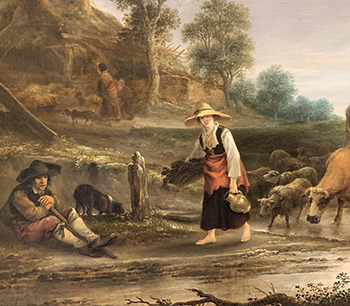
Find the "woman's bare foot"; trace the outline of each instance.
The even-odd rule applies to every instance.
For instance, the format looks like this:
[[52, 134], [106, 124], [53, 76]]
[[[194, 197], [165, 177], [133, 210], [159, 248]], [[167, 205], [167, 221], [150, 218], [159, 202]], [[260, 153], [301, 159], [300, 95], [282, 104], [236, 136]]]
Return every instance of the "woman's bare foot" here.
[[243, 233], [241, 237], [241, 240], [239, 240], [243, 243], [249, 241], [251, 237], [250, 226], [247, 222], [242, 226], [243, 232]]
[[216, 239], [217, 238], [213, 237], [206, 236], [205, 238], [196, 242], [196, 245], [204, 245], [209, 244], [216, 243]]
[[215, 230], [216, 229], [211, 229], [213, 230], [209, 230], [207, 236], [203, 239], [196, 242], [196, 245], [204, 245], [209, 244], [216, 243]]

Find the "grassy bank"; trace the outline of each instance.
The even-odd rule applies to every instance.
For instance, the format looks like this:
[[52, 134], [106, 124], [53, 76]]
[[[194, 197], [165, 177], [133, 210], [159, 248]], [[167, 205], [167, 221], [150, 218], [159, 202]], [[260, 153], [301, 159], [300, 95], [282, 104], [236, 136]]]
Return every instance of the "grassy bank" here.
[[[273, 125], [266, 125], [237, 128], [230, 128], [233, 134], [237, 144], [241, 150], [248, 150], [254, 152], [270, 152], [276, 149], [283, 149], [291, 153], [297, 148], [301, 146], [306, 146], [321, 140], [329, 140], [333, 142], [339, 147], [344, 146], [346, 141], [345, 120], [328, 120], [330, 121], [312, 122], [310, 124], [298, 123], [281, 123]], [[155, 139], [161, 142], [172, 140], [180, 141], [185, 144], [192, 143], [197, 138], [200, 133], [200, 129], [181, 129], [146, 127], [141, 130], [135, 129], [132, 133], [139, 136]]]
[[[234, 136], [237, 145], [241, 153], [243, 161], [247, 164], [249, 170], [260, 166], [268, 166], [268, 159], [271, 152], [277, 149], [284, 149], [294, 157], [296, 154], [296, 149], [300, 147], [307, 147], [326, 143], [331, 144], [338, 148], [346, 145], [345, 120], [333, 120], [318, 122], [311, 122], [310, 124], [298, 123], [280, 123], [272, 125], [261, 125], [245, 127], [230, 128]], [[171, 128], [147, 127], [140, 129], [135, 129], [131, 132], [134, 137], [146, 138], [156, 143], [160, 143], [172, 145], [177, 144], [190, 147], [201, 133], [201, 129]]]

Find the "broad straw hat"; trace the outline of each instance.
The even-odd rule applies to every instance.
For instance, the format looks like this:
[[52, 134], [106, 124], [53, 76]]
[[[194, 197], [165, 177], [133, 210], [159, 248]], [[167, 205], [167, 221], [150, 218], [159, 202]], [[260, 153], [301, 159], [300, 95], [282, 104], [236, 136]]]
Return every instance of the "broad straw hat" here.
[[231, 116], [222, 113], [214, 110], [208, 103], [203, 102], [199, 102], [197, 105], [197, 109], [194, 113], [194, 115], [186, 119], [184, 123], [186, 127], [192, 127], [198, 125], [198, 123], [197, 118], [200, 117], [208, 115], [214, 115], [218, 116], [217, 120], [221, 122], [225, 122], [230, 120]]
[[57, 165], [59, 164], [49, 163], [43, 162], [39, 160], [34, 160], [30, 165], [29, 167], [21, 171], [19, 175], [16, 179], [19, 183], [29, 182], [31, 180], [38, 176], [44, 175], [48, 175], [49, 177], [54, 176], [60, 174], [61, 170], [61, 166]]

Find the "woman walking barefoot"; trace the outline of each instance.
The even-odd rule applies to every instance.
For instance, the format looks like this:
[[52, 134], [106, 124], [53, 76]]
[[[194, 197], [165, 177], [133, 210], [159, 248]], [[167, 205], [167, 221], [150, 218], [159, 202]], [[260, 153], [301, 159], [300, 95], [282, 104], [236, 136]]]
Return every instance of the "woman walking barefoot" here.
[[223, 122], [230, 120], [230, 116], [214, 110], [208, 103], [201, 102], [193, 115], [185, 120], [185, 126], [190, 127], [201, 124], [203, 128], [203, 132], [198, 139], [192, 152], [186, 161], [191, 159], [204, 157], [204, 195], [202, 208], [201, 225], [201, 229], [206, 230], [207, 234], [205, 238], [196, 242], [197, 245], [204, 245], [216, 242], [215, 229], [225, 230], [242, 228], [243, 231], [240, 242], [246, 242], [251, 239], [250, 227], [248, 223], [249, 217], [249, 213], [237, 213], [232, 211], [228, 202], [223, 199], [226, 192], [238, 193], [240, 191], [244, 194], [248, 193], [249, 184], [245, 170], [238, 150], [232, 135], [230, 131], [218, 123], [218, 121]]

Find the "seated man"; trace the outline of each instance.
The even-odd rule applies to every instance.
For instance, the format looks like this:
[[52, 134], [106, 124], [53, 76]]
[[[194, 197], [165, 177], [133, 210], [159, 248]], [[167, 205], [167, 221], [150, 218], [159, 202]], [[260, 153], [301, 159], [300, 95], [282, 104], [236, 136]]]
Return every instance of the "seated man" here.
[[[94, 233], [87, 227], [74, 208], [66, 208], [64, 202], [54, 195], [48, 187], [51, 177], [60, 174], [62, 168], [57, 164], [43, 162], [39, 160], [34, 160], [29, 167], [21, 171], [19, 175], [16, 179], [20, 184], [13, 189], [6, 203], [0, 211], [0, 215], [5, 225], [9, 226], [22, 241], [27, 244], [44, 243], [54, 236], [60, 241], [72, 245], [80, 254], [95, 257], [102, 257], [104, 253], [101, 247], [111, 244], [116, 238], [114, 234], [103, 236], [98, 235]], [[57, 216], [53, 215], [50, 210], [53, 206], [68, 222], [70, 228], [79, 235], [74, 235]]]

